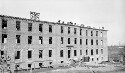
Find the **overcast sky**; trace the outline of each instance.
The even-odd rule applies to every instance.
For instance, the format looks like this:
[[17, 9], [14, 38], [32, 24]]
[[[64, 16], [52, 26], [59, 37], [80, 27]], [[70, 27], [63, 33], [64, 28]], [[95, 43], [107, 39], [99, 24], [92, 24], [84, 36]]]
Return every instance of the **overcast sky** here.
[[32, 11], [40, 13], [40, 20], [56, 22], [59, 20], [61, 20], [67, 22], [71, 21], [75, 23], [81, 24], [85, 24], [85, 26], [90, 26], [98, 28], [104, 26], [105, 28], [105, 29], [109, 30], [108, 33], [107, 38], [108, 36], [108, 45], [114, 45], [125, 44], [125, 8], [125, 0], [0, 0], [0, 14], [3, 15], [8, 15], [13, 16], [26, 18], [30, 18], [30, 11]]

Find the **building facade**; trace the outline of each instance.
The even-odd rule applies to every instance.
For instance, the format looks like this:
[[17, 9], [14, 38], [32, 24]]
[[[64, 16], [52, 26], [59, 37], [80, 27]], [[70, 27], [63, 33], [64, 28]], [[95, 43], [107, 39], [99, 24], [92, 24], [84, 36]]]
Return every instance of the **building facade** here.
[[10, 59], [10, 68], [16, 69], [14, 68], [17, 67], [24, 69], [33, 68], [38, 68], [42, 66], [47, 66], [55, 64], [63, 63], [67, 63], [70, 59], [81, 59], [84, 57], [89, 57], [89, 60], [84, 62], [93, 63], [99, 63], [103, 61], [107, 61], [108, 59], [107, 39], [107, 30], [101, 29], [92, 28], [89, 26], [90, 27], [86, 27], [82, 25], [81, 26], [72, 24], [73, 23], [66, 23], [68, 24], [57, 22], [58, 23], [52, 22], [42, 21], [38, 20], [34, 20], [16, 17], [10, 16], [0, 15], [0, 44], [1, 56], [4, 60], [4, 57], [9, 57]]

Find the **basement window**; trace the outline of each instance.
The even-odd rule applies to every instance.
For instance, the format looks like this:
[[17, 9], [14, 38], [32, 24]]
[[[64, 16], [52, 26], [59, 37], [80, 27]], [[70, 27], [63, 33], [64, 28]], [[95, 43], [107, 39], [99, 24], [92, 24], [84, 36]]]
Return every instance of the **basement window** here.
[[4, 55], [4, 51], [1, 51], [1, 55]]
[[2, 43], [7, 43], [7, 34], [2, 34]]
[[64, 61], [61, 61], [61, 63], [64, 63]]
[[28, 64], [28, 68], [31, 68], [31, 64]]
[[39, 63], [39, 67], [42, 68], [43, 64], [44, 63]]
[[7, 29], [7, 20], [2, 19], [2, 29]]

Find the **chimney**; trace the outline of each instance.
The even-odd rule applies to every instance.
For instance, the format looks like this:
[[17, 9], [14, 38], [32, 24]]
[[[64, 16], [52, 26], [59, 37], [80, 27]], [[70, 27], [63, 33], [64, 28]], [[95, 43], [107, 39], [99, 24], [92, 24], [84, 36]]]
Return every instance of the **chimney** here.
[[104, 29], [104, 27], [101, 28]]

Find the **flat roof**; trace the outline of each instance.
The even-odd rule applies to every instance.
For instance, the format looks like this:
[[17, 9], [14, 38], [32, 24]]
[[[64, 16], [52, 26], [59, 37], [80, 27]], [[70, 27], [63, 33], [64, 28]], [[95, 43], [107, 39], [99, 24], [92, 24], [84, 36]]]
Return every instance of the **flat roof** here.
[[24, 18], [11, 16], [5, 15], [0, 15], [0, 17], [4, 17], [14, 19], [24, 20], [28, 21], [39, 22], [43, 23], [56, 24], [68, 26], [73, 26], [83, 28], [96, 30], [107, 31], [109, 30], [102, 29], [92, 28], [89, 26], [90, 27], [86, 26], [88, 27], [77, 25], [69, 24], [56, 22], [52, 22], [46, 21], [36, 20]]

